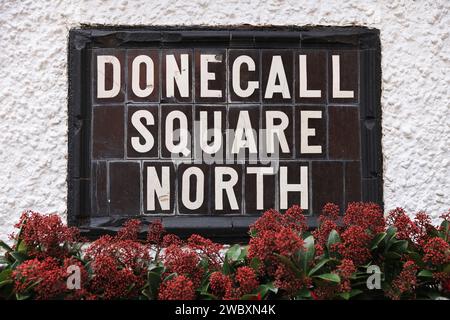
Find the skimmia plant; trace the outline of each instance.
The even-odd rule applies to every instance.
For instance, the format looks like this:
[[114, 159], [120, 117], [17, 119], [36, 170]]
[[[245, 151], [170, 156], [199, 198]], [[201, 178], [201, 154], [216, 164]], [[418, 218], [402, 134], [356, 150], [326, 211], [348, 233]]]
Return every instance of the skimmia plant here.
[[339, 207], [333, 204], [325, 205], [319, 218], [318, 228], [309, 231], [301, 209], [296, 205], [283, 213], [271, 209], [267, 211], [250, 227], [248, 244], [225, 247], [195, 234], [184, 241], [175, 235], [166, 233], [161, 223], [157, 221], [150, 225], [145, 240], [137, 238], [141, 227], [139, 220], [129, 220], [116, 235], [105, 235], [90, 243], [81, 237], [78, 229], [65, 226], [57, 215], [42, 215], [31, 211], [24, 212], [16, 227], [18, 231], [12, 235], [13, 246], [0, 242], [4, 253], [0, 258], [0, 299], [248, 299], [252, 300], [271, 299], [313, 300], [332, 299], [445, 299], [450, 297], [450, 248], [449, 241], [450, 211], [441, 216], [442, 223], [435, 227], [426, 213], [420, 212], [412, 220], [402, 208], [394, 209], [385, 216], [378, 205], [371, 203], [350, 203], [343, 216], [339, 215]]

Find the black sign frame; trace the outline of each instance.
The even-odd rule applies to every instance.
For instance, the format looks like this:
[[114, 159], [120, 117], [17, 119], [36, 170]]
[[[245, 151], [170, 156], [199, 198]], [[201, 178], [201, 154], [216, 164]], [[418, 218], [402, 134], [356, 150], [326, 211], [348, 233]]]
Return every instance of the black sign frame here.
[[[89, 48], [155, 47], [162, 48], [179, 48], [193, 44], [205, 47], [226, 47], [239, 49], [260, 47], [269, 48], [276, 48], [281, 45], [288, 48], [330, 48], [343, 49], [354, 48], [360, 51], [359, 63], [360, 81], [360, 121], [362, 200], [375, 202], [383, 206], [383, 188], [381, 134], [381, 49], [379, 35], [379, 30], [362, 27], [306, 27], [284, 26], [280, 27], [228, 26], [215, 27], [193, 26], [128, 27], [124, 26], [84, 26], [70, 30], [68, 42], [68, 170], [67, 182], [68, 188], [67, 204], [69, 225], [79, 227], [84, 235], [91, 239], [103, 234], [116, 232], [129, 217], [90, 217], [90, 138], [89, 134], [91, 125], [90, 78], [91, 69], [88, 53]], [[167, 230], [184, 237], [197, 233], [221, 242], [242, 241], [247, 238], [248, 227], [258, 216], [146, 216], [139, 217], [143, 223], [143, 234], [147, 225], [155, 219], [161, 219]], [[313, 228], [317, 226], [317, 216], [308, 216], [309, 227]]]

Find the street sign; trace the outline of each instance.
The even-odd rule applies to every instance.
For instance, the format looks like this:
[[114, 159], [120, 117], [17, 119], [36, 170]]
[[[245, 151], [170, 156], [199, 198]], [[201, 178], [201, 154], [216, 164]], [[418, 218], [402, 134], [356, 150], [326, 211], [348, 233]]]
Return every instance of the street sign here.
[[382, 204], [381, 124], [380, 103], [380, 47], [378, 30], [357, 27], [345, 28], [320, 27], [302, 28], [201, 28], [88, 28], [71, 30], [69, 42], [69, 222], [92, 235], [114, 230], [128, 218], [140, 218], [145, 224], [160, 218], [168, 229], [181, 235], [199, 233], [225, 241], [245, 236], [248, 226], [267, 209], [285, 210], [293, 205], [299, 205], [309, 217], [309, 224], [314, 227], [316, 217], [327, 202], [333, 202], [344, 208], [351, 201], [372, 201]]

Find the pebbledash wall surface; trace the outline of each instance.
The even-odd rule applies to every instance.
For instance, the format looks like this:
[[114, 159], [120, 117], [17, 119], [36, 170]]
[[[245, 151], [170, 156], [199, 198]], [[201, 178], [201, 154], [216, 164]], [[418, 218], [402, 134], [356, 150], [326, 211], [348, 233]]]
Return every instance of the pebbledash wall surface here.
[[69, 29], [85, 24], [130, 25], [234, 25], [250, 24], [256, 26], [277, 25], [330, 25], [339, 26], [358, 25], [379, 29], [382, 49], [382, 105], [383, 195], [386, 210], [402, 205], [411, 212], [425, 209], [435, 218], [450, 207], [450, 150], [449, 146], [450, 130], [450, 91], [450, 37], [448, 29], [450, 22], [450, 4], [446, 1], [344, 1], [185, 1], [5, 1], [0, 3], [0, 24], [2, 31], [0, 37], [3, 47], [0, 53], [0, 133], [0, 175], [2, 179], [0, 186], [0, 235], [4, 238], [10, 233], [22, 210], [31, 209], [45, 213], [56, 212], [67, 218], [68, 106], [68, 80], [67, 57]]

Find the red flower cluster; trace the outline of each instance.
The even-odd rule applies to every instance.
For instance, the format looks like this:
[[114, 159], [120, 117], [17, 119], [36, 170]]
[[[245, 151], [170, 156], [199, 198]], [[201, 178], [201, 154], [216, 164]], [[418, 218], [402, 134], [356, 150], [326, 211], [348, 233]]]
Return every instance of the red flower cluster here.
[[352, 225], [341, 234], [342, 242], [338, 247], [338, 250], [344, 259], [348, 259], [352, 260], [355, 265], [361, 265], [367, 262], [371, 258], [371, 253], [368, 247], [370, 242], [371, 238], [364, 228], [358, 225]]
[[212, 294], [216, 296], [219, 299], [229, 300], [233, 300], [240, 299], [243, 295], [252, 293], [259, 285], [258, 277], [255, 271], [251, 268], [246, 266], [238, 267], [234, 275], [235, 282], [234, 284], [231, 277], [224, 274], [218, 271], [212, 273], [209, 279], [210, 287]]
[[283, 214], [273, 209], [267, 210], [254, 224], [250, 226], [250, 233], [257, 233], [263, 231], [279, 231], [283, 227], [294, 229], [297, 233], [301, 233], [308, 229], [305, 216], [304, 216], [300, 207], [295, 205], [290, 208]]
[[[194, 234], [185, 242], [172, 234], [166, 234], [161, 222], [157, 221], [150, 226], [147, 241], [148, 243], [156, 246], [156, 255], [155, 259], [159, 259], [158, 255], [162, 247], [166, 247], [162, 254], [162, 261], [165, 267], [165, 271], [162, 276], [164, 277], [174, 273], [178, 275], [177, 280], [173, 279], [162, 283], [160, 286], [160, 293], [159, 297], [174, 297], [178, 296], [178, 285], [187, 279], [192, 284], [193, 288], [198, 288], [207, 272], [211, 272], [220, 268], [222, 261], [220, 251], [223, 247], [222, 245], [215, 243], [210, 240]], [[172, 288], [176, 291], [171, 293]], [[183, 276], [183, 278], [178, 277]]]
[[196, 287], [200, 285], [202, 278], [204, 274], [205, 270], [199, 265], [200, 261], [199, 255], [194, 251], [188, 248], [184, 248], [177, 245], [171, 245], [166, 248], [164, 255], [164, 265], [165, 265], [167, 274], [174, 273], [184, 276], [192, 280], [193, 283]]
[[394, 226], [397, 230], [397, 238], [403, 240], [409, 240], [414, 243], [419, 233], [419, 229], [417, 225], [413, 222], [402, 208], [397, 208], [389, 212], [387, 219], [387, 225]]
[[268, 264], [266, 271], [270, 274], [274, 274], [279, 263], [276, 254], [280, 254], [286, 256], [290, 256], [294, 254], [299, 250], [303, 249], [303, 240], [300, 234], [307, 229], [306, 220], [298, 206], [294, 206], [282, 214], [272, 209], [265, 212], [250, 228], [250, 233], [256, 235], [250, 239], [248, 253], [250, 259], [255, 257]]
[[443, 238], [435, 237], [428, 240], [425, 244], [423, 248], [424, 252], [424, 259], [423, 257], [424, 262], [428, 262], [436, 266], [442, 265], [450, 263], [450, 247], [449, 243], [442, 239]]
[[301, 288], [305, 287], [309, 287], [311, 283], [311, 279], [309, 277], [301, 278], [297, 276], [291, 269], [287, 267], [283, 264], [279, 264], [275, 272], [274, 276], [275, 280], [274, 283], [276, 287], [285, 292], [288, 297], [294, 296]]
[[281, 216], [281, 221], [282, 225], [295, 231], [299, 234], [300, 234], [305, 231], [308, 230], [308, 227], [305, 216], [303, 214], [303, 210], [297, 205], [293, 205], [288, 209], [286, 210], [284, 215]]
[[91, 263], [91, 267], [95, 275], [91, 282], [90, 286], [91, 290], [105, 299], [130, 298], [137, 297], [140, 293], [139, 289], [145, 283], [146, 271], [150, 258], [149, 251], [146, 245], [139, 243], [137, 240], [140, 227], [140, 221], [136, 220], [129, 220], [115, 237], [107, 235], [101, 237], [92, 243], [86, 251], [85, 259]]
[[259, 232], [257, 237], [251, 238], [249, 242], [248, 255], [250, 259], [254, 258], [258, 258], [259, 260], [269, 262], [267, 263], [276, 261], [276, 257], [274, 255], [275, 246], [274, 239], [277, 233], [267, 230]]
[[402, 295], [409, 292], [409, 293], [413, 292], [415, 287], [417, 283], [417, 279], [416, 275], [418, 268], [413, 261], [409, 260], [404, 263], [403, 268], [398, 277], [392, 282], [392, 286], [391, 290], [387, 291], [387, 296], [394, 300], [400, 299]]
[[225, 275], [218, 271], [212, 273], [209, 280], [210, 282], [210, 287], [212, 292], [217, 298], [222, 299], [230, 299], [231, 297], [233, 285], [231, 278], [229, 276]]
[[36, 294], [36, 299], [40, 300], [55, 299], [64, 292], [66, 287], [65, 278], [65, 270], [61, 268], [57, 260], [51, 257], [47, 257], [42, 262], [37, 259], [28, 260], [17, 267], [13, 274], [14, 283], [16, 292], [23, 295], [28, 295], [32, 289]]
[[356, 268], [352, 260], [348, 259], [343, 259], [340, 264], [337, 268], [337, 274], [339, 274], [341, 278], [341, 283], [340, 288], [341, 292], [347, 292], [351, 291], [351, 281], [350, 279], [352, 275], [356, 272]]
[[135, 219], [131, 219], [127, 221], [126, 221], [122, 228], [117, 232], [116, 239], [119, 240], [131, 240], [135, 241], [138, 240], [138, 237], [140, 229], [141, 223], [139, 220]]
[[312, 233], [316, 241], [316, 250], [318, 255], [322, 255], [330, 233], [333, 229], [334, 230], [338, 231], [339, 229], [337, 222], [339, 215], [340, 210], [338, 206], [332, 203], [327, 203], [323, 208], [318, 220], [319, 224], [318, 226]]
[[148, 243], [160, 247], [162, 244], [163, 238], [165, 231], [163, 226], [161, 220], [154, 220], [150, 225], [148, 229], [147, 240]]
[[140, 293], [139, 290], [144, 284], [145, 280], [142, 275], [136, 275], [132, 269], [119, 267], [116, 259], [107, 255], [98, 255], [93, 261], [92, 266], [92, 270], [95, 275], [91, 281], [90, 285], [90, 289], [98, 295], [105, 299], [134, 298]]
[[[446, 239], [450, 239], [450, 227], [446, 227], [448, 228], [445, 230], [443, 229], [446, 228], [444, 224], [442, 222], [441, 227], [439, 227], [439, 231], [444, 232], [445, 232], [445, 237]], [[450, 226], [450, 208], [449, 211], [444, 214], [443, 214], [439, 217], [444, 221], [448, 223]]]
[[268, 209], [270, 210], [265, 211], [261, 217], [256, 220], [254, 224], [250, 226], [250, 232], [258, 234], [257, 233], [265, 231], [276, 231], [280, 229], [282, 225], [281, 218], [282, 220], [282, 214], [281, 214], [277, 211], [273, 209]]
[[17, 228], [21, 228], [21, 232], [13, 237], [17, 239], [19, 238], [24, 241], [26, 245], [29, 249], [28, 254], [33, 257], [42, 258], [48, 257], [63, 258], [70, 255], [70, 245], [79, 240], [79, 231], [75, 228], [65, 226], [57, 214], [44, 215], [31, 211], [25, 211], [22, 215], [19, 222], [14, 226]]
[[274, 284], [289, 296], [293, 295], [304, 286], [308, 286], [310, 282], [310, 278], [299, 278], [291, 269], [286, 267], [279, 259], [276, 255], [281, 255], [287, 257], [292, 257], [301, 250], [304, 250], [304, 242], [302, 238], [302, 233], [307, 230], [306, 219], [299, 206], [293, 206], [283, 214], [272, 209], [265, 212], [251, 227], [251, 232], [254, 236], [250, 239], [248, 253], [249, 260], [256, 257], [265, 264], [261, 268], [261, 273], [274, 277]]
[[[193, 235], [186, 240], [165, 232], [161, 221], [155, 221], [149, 226], [147, 240], [139, 240], [141, 225], [138, 220], [128, 220], [115, 236], [105, 235], [88, 245], [84, 251], [80, 249], [78, 230], [63, 225], [59, 217], [55, 215], [43, 216], [33, 212], [24, 212], [19, 225], [21, 232], [14, 236], [16, 243], [13, 250], [21, 254], [16, 256], [3, 244], [8, 250], [4, 258], [10, 269], [14, 286], [0, 286], [0, 298], [19, 296], [40, 299], [140, 299], [145, 297], [152, 299], [192, 299], [206, 297], [219, 299], [304, 298], [322, 299], [351, 298], [362, 288], [359, 279], [358, 268], [365, 269], [369, 262], [379, 265], [384, 275], [383, 294], [392, 299], [423, 297], [431, 292], [444, 296], [450, 292], [450, 274], [447, 268], [450, 262], [450, 247], [448, 235], [448, 222], [450, 218], [450, 211], [443, 215], [444, 223], [438, 228], [434, 227], [429, 216], [421, 211], [412, 221], [401, 207], [391, 211], [385, 221], [379, 207], [375, 204], [350, 203], [343, 219], [339, 218], [339, 207], [333, 204], [326, 204], [319, 219], [319, 227], [312, 232], [315, 251], [306, 246], [304, 238], [308, 237], [306, 221], [299, 206], [294, 206], [282, 214], [275, 210], [268, 210], [251, 227], [250, 233], [251, 237], [247, 250], [243, 248], [237, 260], [233, 254], [222, 254], [223, 246], [198, 235]], [[68, 266], [77, 266], [81, 272], [81, 290], [71, 290], [65, 284], [72, 278], [68, 271]], [[377, 233], [386, 231], [386, 225], [395, 227], [396, 233], [380, 239], [379, 246], [372, 251], [370, 244]], [[418, 282], [417, 276], [418, 267], [433, 275]], [[338, 236], [331, 238], [333, 245], [328, 243], [331, 231], [336, 230]], [[265, 291], [269, 284], [278, 290]], [[21, 261], [20, 256], [30, 256], [29, 260]], [[369, 296], [374, 292], [364, 291]]]
[[120, 240], [115, 237], [105, 235], [93, 242], [86, 251], [85, 258], [89, 261], [94, 261], [100, 257], [107, 256], [115, 260], [118, 268], [125, 268], [132, 269], [140, 273], [146, 266], [149, 260], [149, 254], [148, 249], [145, 245], [133, 240]]
[[162, 242], [162, 247], [168, 247], [172, 245], [182, 246], [183, 245], [183, 241], [177, 236], [173, 234], [166, 234], [168, 235], [164, 235]]
[[385, 228], [385, 221], [382, 210], [378, 204], [372, 203], [354, 202], [349, 204], [347, 209], [345, 213], [343, 221], [348, 226], [360, 226], [364, 231], [368, 230], [374, 235], [378, 233], [383, 232]]
[[418, 228], [419, 229], [416, 242], [421, 246], [423, 246], [430, 238], [430, 234], [435, 233], [433, 232], [437, 230], [436, 229], [432, 224], [431, 222], [431, 218], [424, 212], [420, 212], [416, 214], [414, 221], [415, 224]]
[[235, 277], [236, 280], [239, 285], [240, 290], [241, 294], [246, 294], [250, 293], [258, 287], [259, 283], [255, 271], [251, 268], [246, 266], [242, 266], [237, 269]]
[[316, 230], [313, 231], [314, 238], [318, 242], [316, 243], [322, 247], [326, 245], [329, 235], [332, 230], [338, 230], [338, 226], [335, 222], [331, 220], [326, 219], [321, 221], [321, 223]]
[[284, 227], [279, 230], [275, 235], [274, 242], [278, 252], [282, 255], [287, 256], [291, 256], [303, 248], [304, 242], [300, 235], [294, 230], [290, 228]]
[[348, 259], [343, 259], [340, 264], [337, 268], [337, 271], [341, 278], [345, 278], [347, 279], [351, 277], [356, 271], [356, 268], [352, 260]]
[[223, 262], [219, 251], [223, 249], [223, 245], [215, 243], [208, 239], [204, 238], [197, 234], [193, 234], [187, 241], [187, 246], [198, 253], [204, 258], [206, 259], [211, 267], [216, 269], [220, 267], [221, 262]]
[[193, 282], [187, 277], [183, 275], [178, 275], [173, 278], [166, 281], [161, 284], [159, 291], [158, 300], [194, 300], [196, 296], [195, 294], [195, 290]]
[[338, 285], [333, 284], [324, 282], [319, 282], [316, 286], [312, 292], [311, 291], [311, 296], [312, 296], [314, 300], [326, 300], [331, 299], [339, 292], [340, 286]]
[[[89, 285], [90, 277], [88, 271], [83, 263], [78, 259], [74, 257], [70, 257], [65, 259], [63, 263], [63, 269], [66, 273], [66, 277], [74, 275], [73, 270], [68, 268], [76, 266], [80, 272], [80, 288], [73, 288], [69, 290], [66, 290], [66, 294], [64, 298], [67, 300], [93, 300], [97, 299], [97, 296], [89, 291]], [[67, 282], [74, 284], [72, 279], [67, 278]]]
[[450, 278], [446, 279], [446, 280], [442, 282], [442, 285], [444, 292], [450, 293]]
[[320, 222], [328, 221], [332, 221], [335, 222], [338, 220], [339, 216], [340, 209], [339, 206], [333, 203], [327, 203], [323, 208], [320, 216], [319, 219]]

